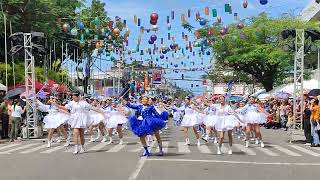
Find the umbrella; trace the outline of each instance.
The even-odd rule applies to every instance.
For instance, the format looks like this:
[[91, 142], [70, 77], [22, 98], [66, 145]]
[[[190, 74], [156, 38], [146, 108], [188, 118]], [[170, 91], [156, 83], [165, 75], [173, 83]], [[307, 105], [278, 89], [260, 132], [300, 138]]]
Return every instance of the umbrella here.
[[5, 94], [7, 95], [3, 98], [10, 98], [21, 94], [26, 90], [22, 88], [17, 88], [15, 89], [10, 90]]
[[313, 97], [320, 95], [320, 89], [312, 89], [308, 94], [308, 96], [315, 96]]
[[6, 91], [6, 86], [0, 83], [0, 91]]
[[257, 96], [259, 97], [256, 97], [260, 100], [264, 100], [270, 98], [270, 94], [264, 93]]
[[291, 95], [292, 94], [282, 91], [278, 91], [280, 92], [277, 92], [273, 95], [276, 97], [282, 99], [286, 99], [290, 97]]

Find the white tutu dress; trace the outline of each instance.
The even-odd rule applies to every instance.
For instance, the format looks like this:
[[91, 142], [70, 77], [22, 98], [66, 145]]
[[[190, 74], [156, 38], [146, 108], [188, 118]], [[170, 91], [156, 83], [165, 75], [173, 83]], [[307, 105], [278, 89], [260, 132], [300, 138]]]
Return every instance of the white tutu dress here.
[[123, 124], [127, 123], [128, 120], [127, 117], [122, 114], [118, 111], [114, 109], [110, 111], [108, 121], [107, 119], [106, 127], [109, 128], [117, 128], [119, 124]]
[[84, 101], [74, 102], [76, 101], [70, 101], [65, 107], [70, 110], [71, 114], [68, 123], [71, 127], [72, 128], [88, 128], [92, 123], [89, 113], [90, 108], [91, 110], [91, 105]]
[[44, 128], [49, 129], [49, 128], [53, 128], [53, 129], [57, 128], [61, 125], [66, 123], [68, 121], [69, 117], [69, 115], [65, 113], [61, 112], [59, 112], [57, 107], [55, 106], [49, 105], [45, 105], [39, 101], [38, 100], [39, 110], [44, 112], [48, 112], [48, 114], [44, 117], [43, 121], [45, 125], [44, 124]]
[[96, 112], [92, 110], [89, 111], [90, 117], [91, 125], [97, 125], [101, 122], [104, 122], [105, 118], [105, 116], [103, 114]]
[[225, 131], [232, 130], [236, 125], [237, 121], [236, 121], [234, 116], [233, 115], [234, 113], [232, 109], [229, 105], [224, 105], [224, 107], [223, 107], [220, 105], [218, 105], [216, 111], [216, 122], [215, 127], [217, 131]]
[[206, 115], [206, 116], [203, 123], [207, 126], [205, 127], [215, 127], [217, 118], [216, 115], [216, 109], [215, 105], [211, 105], [211, 106], [206, 108], [204, 111]]
[[192, 127], [194, 126], [202, 123], [200, 118], [196, 117], [198, 116], [198, 112], [197, 112], [190, 107], [190, 106], [187, 105], [179, 108], [178, 109], [179, 111], [183, 110], [184, 112], [185, 113], [181, 122], [181, 126], [184, 127]]
[[258, 106], [255, 104], [248, 104], [241, 109], [241, 110], [244, 114], [243, 119], [247, 124], [262, 124], [266, 122], [267, 120], [267, 115], [258, 111]]

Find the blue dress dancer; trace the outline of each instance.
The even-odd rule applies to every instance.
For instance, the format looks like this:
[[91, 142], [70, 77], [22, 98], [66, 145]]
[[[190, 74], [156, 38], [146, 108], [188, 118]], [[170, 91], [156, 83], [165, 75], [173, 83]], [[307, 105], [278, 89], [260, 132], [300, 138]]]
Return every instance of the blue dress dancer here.
[[159, 151], [158, 155], [161, 156], [163, 155], [162, 147], [162, 143], [160, 135], [159, 130], [165, 127], [165, 123], [153, 105], [148, 105], [148, 97], [144, 96], [143, 98], [142, 96], [142, 105], [133, 105], [129, 103], [126, 103], [128, 107], [136, 110], [140, 117], [132, 116], [129, 119], [129, 123], [131, 127], [132, 132], [139, 137], [145, 151], [144, 150], [143, 156], [148, 156], [150, 155], [146, 142], [146, 136], [151, 134], [155, 134], [156, 137], [158, 142], [159, 147]]

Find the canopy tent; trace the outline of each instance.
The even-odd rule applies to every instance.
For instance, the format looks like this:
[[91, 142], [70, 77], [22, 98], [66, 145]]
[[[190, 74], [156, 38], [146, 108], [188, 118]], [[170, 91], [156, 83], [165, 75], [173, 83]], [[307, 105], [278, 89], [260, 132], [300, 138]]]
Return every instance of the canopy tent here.
[[[9, 90], [17, 88], [21, 88], [25, 89], [25, 82], [17, 84], [15, 86], [11, 86], [8, 88]], [[44, 86], [41, 82], [37, 81], [35, 81], [35, 87], [36, 91], [37, 91], [41, 90]]]
[[[294, 85], [295, 84], [291, 83], [289, 84], [288, 84], [284, 86], [283, 85], [275, 88], [275, 89], [270, 92], [269, 93], [273, 94], [277, 92], [286, 92], [290, 94], [294, 94]], [[317, 89], [318, 87], [318, 80], [314, 79], [309, 80], [305, 81], [304, 80], [303, 87], [304, 89], [303, 90], [305, 94], [309, 93], [307, 92], [313, 89]]]
[[0, 91], [6, 91], [7, 90], [6, 86], [0, 83]]

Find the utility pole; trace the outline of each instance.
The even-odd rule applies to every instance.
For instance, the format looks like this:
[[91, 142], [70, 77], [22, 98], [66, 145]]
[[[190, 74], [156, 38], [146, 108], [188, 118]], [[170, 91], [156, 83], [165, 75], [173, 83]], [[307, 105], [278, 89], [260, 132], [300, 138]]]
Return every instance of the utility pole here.
[[6, 72], [6, 92], [8, 92], [8, 67], [7, 52], [7, 38], [6, 23], [6, 16], [4, 12], [3, 13], [2, 1], [1, 4], [1, 8], [4, 19], [4, 32], [5, 38], [4, 36], [5, 41], [4, 44], [5, 52], [5, 56]]

